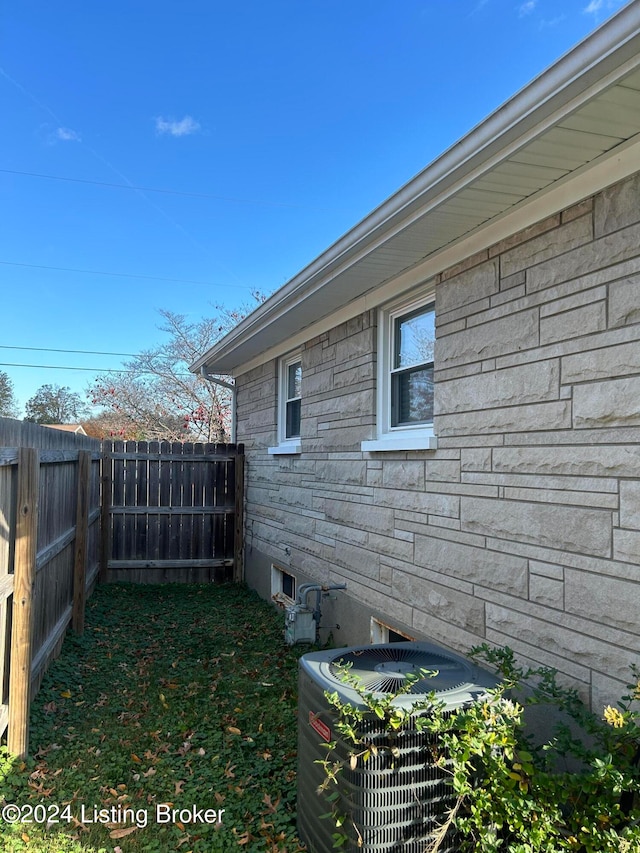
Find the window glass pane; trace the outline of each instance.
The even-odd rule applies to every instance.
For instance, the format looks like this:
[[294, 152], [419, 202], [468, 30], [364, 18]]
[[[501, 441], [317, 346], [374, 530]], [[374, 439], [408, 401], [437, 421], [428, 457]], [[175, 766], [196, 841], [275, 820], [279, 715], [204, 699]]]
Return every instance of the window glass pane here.
[[392, 375], [392, 414], [391, 423], [392, 427], [433, 422], [433, 367], [403, 371]]
[[301, 366], [301, 362], [297, 362], [288, 366], [287, 391], [287, 398], [290, 399], [301, 397], [301, 379], [302, 373]]
[[296, 590], [295, 577], [291, 575], [286, 572], [282, 572], [282, 592], [291, 599], [295, 599], [296, 595]]
[[287, 438], [300, 437], [301, 399], [290, 401], [286, 402], [286, 430], [285, 437]]
[[434, 357], [435, 323], [435, 313], [432, 307], [418, 311], [395, 320], [395, 336], [394, 369], [403, 368], [415, 365], [433, 363]]

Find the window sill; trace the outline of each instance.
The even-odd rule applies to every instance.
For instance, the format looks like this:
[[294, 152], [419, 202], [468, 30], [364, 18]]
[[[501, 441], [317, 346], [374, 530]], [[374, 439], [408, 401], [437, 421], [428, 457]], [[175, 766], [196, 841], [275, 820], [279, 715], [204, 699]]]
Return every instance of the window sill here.
[[297, 440], [295, 441], [288, 441], [272, 447], [268, 447], [267, 452], [271, 455], [297, 455], [301, 453], [301, 442]]
[[435, 451], [437, 448], [437, 439], [435, 435], [405, 435], [403, 436], [394, 436], [386, 437], [374, 440], [369, 440], [361, 442], [361, 451], [366, 452], [380, 452], [399, 451], [422, 450]]

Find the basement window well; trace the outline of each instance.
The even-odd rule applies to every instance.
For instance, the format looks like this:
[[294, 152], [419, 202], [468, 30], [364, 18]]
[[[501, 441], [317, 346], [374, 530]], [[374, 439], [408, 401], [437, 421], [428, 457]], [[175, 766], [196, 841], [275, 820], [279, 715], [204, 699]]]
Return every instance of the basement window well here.
[[371, 617], [370, 628], [370, 640], [372, 644], [388, 643], [414, 641], [415, 637], [409, 635], [397, 629], [395, 629], [374, 617]]
[[271, 568], [271, 598], [280, 602], [287, 599], [294, 603], [296, 596], [296, 577], [285, 569], [272, 563]]

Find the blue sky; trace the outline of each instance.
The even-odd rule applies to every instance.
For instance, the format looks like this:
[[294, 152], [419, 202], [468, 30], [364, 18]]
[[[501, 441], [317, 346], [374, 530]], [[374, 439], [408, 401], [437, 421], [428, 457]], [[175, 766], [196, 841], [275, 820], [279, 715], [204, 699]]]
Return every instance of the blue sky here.
[[84, 394], [99, 368], [121, 368], [123, 357], [71, 353], [70, 349], [133, 354], [163, 341], [158, 308], [178, 312], [193, 320], [212, 315], [220, 302], [233, 308], [249, 300], [253, 287], [270, 294], [492, 111], [625, 4], [620, 0], [381, 0], [114, 0], [102, 4], [80, 0], [4, 0], [0, 14], [0, 99], [4, 127], [0, 139], [0, 368], [10, 376], [21, 405], [44, 383], [60, 384]]

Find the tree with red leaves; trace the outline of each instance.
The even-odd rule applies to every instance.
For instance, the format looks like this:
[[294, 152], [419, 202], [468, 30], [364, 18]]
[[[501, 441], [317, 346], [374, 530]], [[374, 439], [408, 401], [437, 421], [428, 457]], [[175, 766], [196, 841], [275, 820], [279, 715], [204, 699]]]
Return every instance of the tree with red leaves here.
[[252, 309], [265, 300], [264, 296], [256, 291], [253, 295], [255, 304], [233, 311], [219, 307], [218, 317], [189, 322], [185, 316], [165, 310], [159, 312], [165, 322], [158, 328], [169, 337], [164, 343], [142, 352], [124, 365], [125, 372], [114, 371], [96, 379], [89, 391], [93, 403], [103, 410], [84, 428], [91, 434], [122, 439], [219, 442], [229, 441], [231, 392], [189, 371], [189, 365], [193, 363]]

